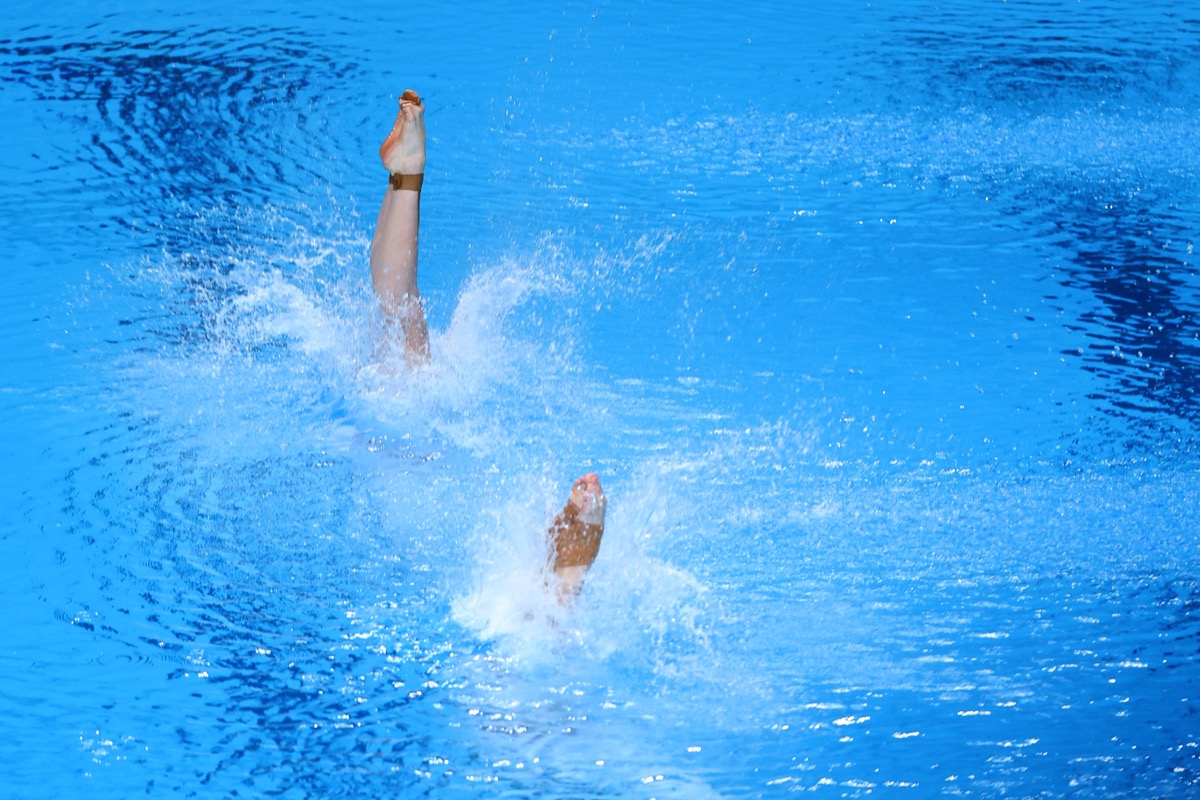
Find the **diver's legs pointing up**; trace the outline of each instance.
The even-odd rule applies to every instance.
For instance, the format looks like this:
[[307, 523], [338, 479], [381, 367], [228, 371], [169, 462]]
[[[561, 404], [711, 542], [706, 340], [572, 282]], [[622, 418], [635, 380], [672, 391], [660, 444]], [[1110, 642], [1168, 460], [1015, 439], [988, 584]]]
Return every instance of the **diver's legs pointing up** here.
[[420, 202], [425, 162], [424, 102], [411, 90], [406, 90], [399, 101], [399, 110], [392, 129], [380, 147], [380, 158], [390, 175], [388, 187], [381, 205], [371, 246], [370, 263], [373, 287], [390, 322], [399, 326], [404, 343], [406, 359], [412, 367], [426, 362], [429, 356], [428, 336], [424, 310], [417, 284], [418, 245]]
[[561, 603], [569, 603], [578, 595], [587, 572], [597, 555], [604, 529], [606, 498], [595, 473], [590, 473], [576, 480], [562, 512], [556, 517], [547, 533], [549, 553], [548, 557], [547, 584], [554, 587]]

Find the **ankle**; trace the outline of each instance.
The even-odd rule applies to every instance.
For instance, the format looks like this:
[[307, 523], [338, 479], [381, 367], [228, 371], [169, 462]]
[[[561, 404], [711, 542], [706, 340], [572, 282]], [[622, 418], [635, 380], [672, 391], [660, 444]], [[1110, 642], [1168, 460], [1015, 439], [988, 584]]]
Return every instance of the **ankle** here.
[[423, 184], [423, 173], [413, 174], [408, 174], [390, 173], [389, 180], [390, 188], [394, 191], [406, 190], [420, 192]]

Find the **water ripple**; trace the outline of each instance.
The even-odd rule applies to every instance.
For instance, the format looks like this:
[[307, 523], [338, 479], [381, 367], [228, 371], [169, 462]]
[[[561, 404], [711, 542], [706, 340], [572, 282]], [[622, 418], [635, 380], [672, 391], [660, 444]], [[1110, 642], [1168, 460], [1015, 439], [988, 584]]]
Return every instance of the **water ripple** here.
[[[267, 203], [281, 185], [311, 186], [329, 178], [320, 170], [339, 161], [327, 138], [314, 135], [323, 123], [321, 95], [354, 74], [354, 64], [297, 28], [203, 28], [173, 30], [113, 30], [67, 41], [49, 34], [0, 42], [1, 82], [19, 87], [30, 99], [60, 107], [78, 128], [74, 142], [48, 143], [53, 150], [37, 155], [52, 170], [44, 177], [32, 177], [33, 187], [71, 181], [133, 235], [170, 240], [175, 229], [169, 219], [180, 206], [250, 205]], [[231, 232], [213, 229], [206, 232], [204, 246], [219, 246]], [[174, 242], [184, 249], [190, 242]]]

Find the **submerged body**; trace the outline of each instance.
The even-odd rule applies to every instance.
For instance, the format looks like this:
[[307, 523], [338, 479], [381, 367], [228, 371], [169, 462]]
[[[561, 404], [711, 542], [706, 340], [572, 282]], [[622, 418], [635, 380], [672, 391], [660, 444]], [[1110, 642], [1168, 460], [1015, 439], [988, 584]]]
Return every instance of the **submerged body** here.
[[[402, 346], [407, 364], [416, 369], [430, 360], [427, 324], [417, 282], [420, 203], [426, 159], [426, 139], [423, 100], [411, 89], [402, 93], [395, 123], [379, 148], [380, 159], [389, 173], [389, 182], [380, 209], [371, 246], [370, 263], [373, 286], [389, 322], [386, 335]], [[563, 509], [547, 530], [548, 556], [544, 580], [562, 603], [569, 603], [581, 590], [584, 577], [597, 555], [604, 528], [606, 499], [596, 473], [589, 473], [576, 480]]]

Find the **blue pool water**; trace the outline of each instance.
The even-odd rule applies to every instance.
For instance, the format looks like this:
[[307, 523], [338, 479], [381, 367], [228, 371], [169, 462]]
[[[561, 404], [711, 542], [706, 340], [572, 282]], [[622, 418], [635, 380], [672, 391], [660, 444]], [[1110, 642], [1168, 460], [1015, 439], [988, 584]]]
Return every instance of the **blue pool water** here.
[[[1200, 797], [1200, 555], [1197, 551], [1200, 167], [1200, 11], [1160, 0], [749, 3], [365, 4], [339, 12], [319, 4], [12, 3], [0, 11], [0, 224], [7, 289], [0, 295], [0, 442], [7, 466], [0, 494], [0, 797], [778, 797]], [[365, 256], [385, 178], [374, 153], [406, 86], [426, 96], [430, 154], [424, 193], [421, 280], [433, 330], [433, 365], [411, 376], [383, 356]], [[607, 537], [577, 610], [550, 609], [538, 588], [539, 537], [574, 476], [599, 471], [610, 497]], [[557, 626], [524, 622], [527, 611], [557, 616]]]

